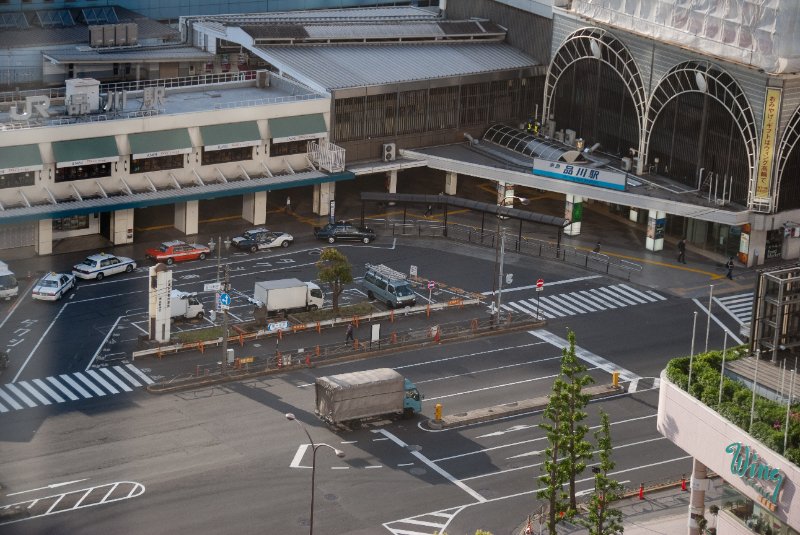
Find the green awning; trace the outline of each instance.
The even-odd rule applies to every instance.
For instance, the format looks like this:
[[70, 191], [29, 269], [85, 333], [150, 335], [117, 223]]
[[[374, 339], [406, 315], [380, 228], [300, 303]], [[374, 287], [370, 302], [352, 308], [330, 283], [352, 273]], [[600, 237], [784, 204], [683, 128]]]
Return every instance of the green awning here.
[[262, 141], [256, 121], [248, 121], [250, 122], [204, 126], [200, 128], [205, 151], [222, 150], [243, 147], [249, 147], [261, 145]]
[[180, 154], [186, 154], [191, 153], [193, 149], [191, 140], [187, 129], [183, 128], [178, 129], [157, 131], [135, 134], [130, 134], [128, 137], [130, 144], [133, 159], [151, 158]]
[[7, 174], [41, 170], [43, 166], [39, 149], [37, 144], [7, 147], [0, 147], [0, 174]]
[[273, 143], [280, 143], [325, 137], [327, 134], [327, 129], [324, 118], [322, 114], [311, 114], [307, 115], [270, 119], [268, 120], [270, 135]]
[[111, 162], [115, 162], [119, 160], [119, 154], [114, 136], [103, 137], [54, 142], [53, 147], [57, 168], [74, 167], [81, 165], [90, 165]]

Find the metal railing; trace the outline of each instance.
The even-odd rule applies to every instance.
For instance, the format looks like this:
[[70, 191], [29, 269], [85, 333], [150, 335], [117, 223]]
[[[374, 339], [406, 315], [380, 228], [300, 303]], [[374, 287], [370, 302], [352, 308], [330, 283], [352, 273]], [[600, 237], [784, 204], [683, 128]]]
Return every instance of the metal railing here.
[[[560, 245], [523, 234], [522, 237], [506, 232], [505, 252], [514, 252], [526, 255], [558, 260], [595, 271], [600, 271], [612, 276], [623, 277], [630, 280], [632, 274], [643, 271], [641, 265], [614, 256], [581, 249], [567, 245]], [[413, 221], [400, 222], [389, 219], [370, 219], [368, 225], [382, 228], [393, 236], [408, 236], [445, 238], [451, 240], [494, 248], [498, 246], [500, 236], [497, 232], [467, 225], [450, 223], [446, 226], [437, 222]]]

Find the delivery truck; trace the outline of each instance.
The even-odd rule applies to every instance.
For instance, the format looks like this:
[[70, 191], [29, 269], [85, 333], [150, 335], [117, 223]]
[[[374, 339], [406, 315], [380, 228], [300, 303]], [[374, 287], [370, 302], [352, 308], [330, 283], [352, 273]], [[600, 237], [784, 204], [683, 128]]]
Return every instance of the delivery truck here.
[[323, 293], [319, 286], [311, 282], [303, 282], [295, 278], [256, 282], [254, 290], [254, 298], [257, 308], [261, 309], [261, 314], [265, 311], [267, 315], [284, 314], [289, 312], [317, 310], [323, 306], [324, 298]]
[[8, 300], [18, 295], [18, 283], [16, 277], [12, 271], [11, 271], [6, 263], [0, 261], [0, 298]]
[[198, 300], [195, 293], [189, 293], [176, 290], [172, 290], [170, 294], [170, 317], [173, 319], [202, 319], [204, 315], [204, 311], [202, 303]]
[[319, 418], [334, 426], [341, 426], [349, 422], [389, 417], [390, 418], [402, 417], [409, 418], [421, 412], [421, 396], [415, 384], [394, 370], [387, 368], [382, 368], [316, 378], [315, 384], [316, 396], [316, 405], [315, 412]]

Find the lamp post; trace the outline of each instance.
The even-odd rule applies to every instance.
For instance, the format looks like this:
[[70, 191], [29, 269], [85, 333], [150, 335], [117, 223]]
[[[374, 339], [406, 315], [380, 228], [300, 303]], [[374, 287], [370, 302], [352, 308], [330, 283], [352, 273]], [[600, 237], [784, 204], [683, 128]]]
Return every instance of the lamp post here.
[[[496, 290], [493, 317], [493, 323], [499, 326], [502, 287], [503, 269], [505, 249], [505, 227], [500, 228], [501, 215], [498, 210], [497, 218], [496, 237], [500, 236], [500, 243], [496, 245], [495, 272], [497, 278], [496, 287], [493, 281], [493, 289]], [[510, 203], [513, 207], [513, 200], [519, 200], [522, 205], [528, 205], [530, 201], [526, 198], [512, 195], [506, 197], [504, 184], [502, 200], [498, 203], [498, 207], [503, 207]]]
[[[223, 374], [226, 372], [227, 364], [228, 326], [228, 309], [227, 305], [223, 311], [222, 353], [221, 370]], [[229, 265], [225, 263], [224, 270], [224, 282], [222, 287], [218, 287], [216, 295], [216, 308], [221, 308], [220, 297], [221, 293], [230, 293]], [[220, 280], [221, 254], [222, 242], [225, 246], [227, 254], [231, 244], [230, 238], [226, 238], [224, 242], [220, 236], [219, 239], [217, 271], [217, 283], [219, 286]]]
[[326, 447], [332, 450], [338, 458], [344, 458], [346, 453], [329, 445], [322, 443], [318, 444], [314, 442], [305, 426], [297, 419], [293, 413], [286, 413], [285, 416], [289, 421], [295, 421], [305, 434], [312, 449], [312, 465], [311, 488], [309, 534], [313, 535], [314, 510], [315, 478], [316, 454], [318, 449], [322, 447]]

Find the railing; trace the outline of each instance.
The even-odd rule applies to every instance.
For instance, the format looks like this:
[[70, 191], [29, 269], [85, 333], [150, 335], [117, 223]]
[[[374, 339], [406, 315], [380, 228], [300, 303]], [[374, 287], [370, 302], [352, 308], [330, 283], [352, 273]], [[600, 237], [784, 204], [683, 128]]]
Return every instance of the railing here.
[[[521, 238], [516, 234], [507, 233], [505, 246], [506, 252], [515, 252], [521, 254], [563, 261], [595, 271], [600, 271], [613, 276], [623, 276], [629, 281], [632, 273], [642, 272], [641, 265], [609, 255], [545, 241], [523, 234]], [[383, 228], [394, 236], [443, 237], [450, 240], [496, 248], [500, 237], [495, 231], [459, 224], [450, 223], [446, 226], [439, 223], [416, 221], [403, 223], [388, 219], [376, 219], [369, 222], [370, 226]]]

